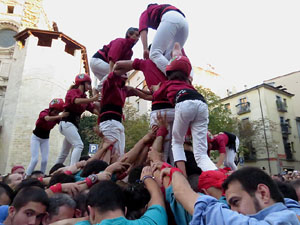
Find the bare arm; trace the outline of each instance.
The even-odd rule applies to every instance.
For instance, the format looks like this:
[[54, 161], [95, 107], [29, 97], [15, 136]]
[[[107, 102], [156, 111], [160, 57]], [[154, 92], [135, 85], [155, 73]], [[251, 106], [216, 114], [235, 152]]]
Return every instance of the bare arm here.
[[117, 61], [114, 66], [113, 71], [116, 75], [120, 75], [124, 74], [129, 71], [133, 69], [132, 65], [133, 61], [131, 60], [120, 60], [122, 61]]
[[140, 32], [140, 35], [143, 47], [144, 53], [144, 59], [148, 59], [149, 57], [148, 42], [148, 38], [147, 40], [148, 31], [146, 30], [144, 30]]
[[219, 158], [219, 159], [216, 166], [219, 168], [223, 165], [225, 158], [226, 154], [224, 153], [220, 153]]
[[135, 87], [134, 92], [138, 97], [139, 97], [145, 100], [147, 100], [152, 101], [153, 99], [152, 95], [150, 93], [150, 95], [145, 93], [139, 89], [136, 89]]
[[93, 102], [98, 100], [99, 96], [99, 94], [94, 95], [92, 98], [76, 98], [74, 101], [75, 104], [85, 104]]
[[109, 61], [109, 67], [110, 67], [109, 72], [110, 74], [113, 70], [114, 66], [115, 63], [113, 61]]
[[47, 121], [53, 121], [62, 119], [62, 118], [67, 116], [70, 114], [68, 112], [64, 112], [59, 115], [55, 116], [50, 116], [48, 115], [43, 118]]
[[181, 203], [184, 208], [191, 214], [189, 215], [193, 215], [194, 211], [194, 206], [199, 196], [200, 195], [193, 191], [188, 182], [186, 178], [179, 172], [174, 172], [172, 178], [172, 182], [171, 182], [176, 200]]

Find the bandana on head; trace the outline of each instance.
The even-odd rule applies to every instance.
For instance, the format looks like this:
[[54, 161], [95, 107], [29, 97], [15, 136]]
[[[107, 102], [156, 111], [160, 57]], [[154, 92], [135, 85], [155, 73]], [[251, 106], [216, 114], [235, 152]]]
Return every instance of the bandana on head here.
[[220, 189], [222, 188], [223, 181], [224, 182], [228, 176], [222, 171], [215, 170], [211, 170], [209, 171], [203, 171], [199, 177], [198, 184], [198, 186], [199, 190], [203, 189], [207, 189], [211, 187], [214, 187]]

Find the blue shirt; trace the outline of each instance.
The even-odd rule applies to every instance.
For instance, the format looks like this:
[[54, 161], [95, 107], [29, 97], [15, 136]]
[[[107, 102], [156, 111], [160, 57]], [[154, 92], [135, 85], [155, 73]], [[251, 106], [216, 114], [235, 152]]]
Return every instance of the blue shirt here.
[[[107, 219], [103, 220], [99, 223], [96, 225], [167, 225], [167, 215], [165, 210], [162, 206], [158, 205], [152, 205], [152, 206], [148, 208], [144, 215], [139, 219], [135, 220], [128, 220], [124, 217], [120, 217], [111, 219]], [[90, 223], [86, 223], [89, 221], [82, 221], [75, 224], [76, 225], [87, 225]]]
[[0, 223], [3, 223], [7, 217], [8, 215], [8, 210], [9, 206], [7, 205], [3, 205], [1, 206], [0, 207]]
[[296, 214], [296, 215], [300, 216], [300, 204], [296, 201], [292, 199], [288, 198], [284, 198], [285, 206], [290, 210], [294, 211]]
[[248, 225], [284, 225], [288, 224], [293, 225], [299, 225], [300, 223], [295, 213], [287, 208], [283, 203], [276, 203], [269, 207], [262, 210], [255, 214], [251, 215], [243, 215], [229, 209], [228, 205], [221, 203], [216, 199], [212, 197], [208, 196], [200, 196], [197, 200], [194, 209], [194, 213], [193, 218], [190, 225]]

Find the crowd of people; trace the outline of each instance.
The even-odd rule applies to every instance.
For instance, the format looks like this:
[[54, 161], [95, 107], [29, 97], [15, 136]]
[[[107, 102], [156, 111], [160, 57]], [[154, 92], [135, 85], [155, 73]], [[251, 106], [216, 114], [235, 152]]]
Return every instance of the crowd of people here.
[[[97, 79], [93, 90], [92, 81], [88, 74], [80, 74], [75, 77], [75, 82], [66, 93], [65, 100], [57, 97], [51, 101], [48, 108], [41, 111], [31, 138], [31, 160], [27, 170], [21, 165], [14, 166], [9, 174], [1, 177], [0, 186], [0, 225], [55, 224], [74, 224], [78, 225], [99, 224], [160, 224], [194, 225], [224, 224], [300, 224], [300, 174], [296, 172], [270, 176], [261, 169], [254, 167], [237, 168], [234, 159], [239, 148], [239, 138], [234, 134], [224, 131], [214, 135], [208, 131], [208, 109], [205, 99], [192, 85], [193, 75], [192, 66], [183, 49], [188, 36], [188, 24], [184, 13], [176, 7], [166, 4], [149, 4], [140, 17], [139, 28], [130, 27], [123, 38], [118, 38], [105, 45], [92, 56], [91, 68]], [[125, 153], [125, 132], [122, 124], [125, 99], [130, 96], [136, 96], [152, 102], [149, 132], [135, 144], [133, 148]], [[93, 156], [82, 155], [83, 143], [78, 132], [81, 114], [87, 110], [99, 117], [94, 130], [102, 140], [102, 145]], [[64, 139], [62, 149], [50, 171], [46, 174], [49, 149], [50, 130], [57, 124]], [[133, 69], [141, 70], [144, 74], [148, 89], [144, 90], [126, 86], [127, 72]], [[138, 41], [141, 37], [144, 59], [132, 59], [132, 48]], [[148, 28], [158, 30], [149, 48], [147, 39]], [[210, 150], [218, 150], [220, 154], [216, 164], [209, 158]], [[63, 164], [72, 148], [70, 165]], [[35, 170], [41, 150], [41, 170]], [[92, 91], [93, 96], [88, 99], [86, 92]]]

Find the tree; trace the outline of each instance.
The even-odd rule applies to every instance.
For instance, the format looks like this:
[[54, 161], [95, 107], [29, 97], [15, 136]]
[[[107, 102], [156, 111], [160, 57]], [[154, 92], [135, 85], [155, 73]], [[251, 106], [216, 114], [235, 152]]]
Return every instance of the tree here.
[[97, 124], [97, 116], [93, 115], [88, 115], [86, 114], [81, 117], [78, 131], [80, 135], [84, 145], [84, 149], [83, 150], [82, 155], [88, 155], [89, 148], [89, 144], [98, 144], [100, 147], [101, 145], [101, 139], [95, 132], [93, 128], [96, 126], [98, 127]]
[[149, 115], [145, 114], [140, 116], [137, 112], [138, 112], [130, 103], [126, 103], [124, 109], [123, 109], [125, 117], [125, 119], [123, 123], [125, 130], [126, 143], [125, 150], [126, 152], [130, 150], [144, 135], [146, 135], [149, 130]]
[[220, 132], [225, 131], [235, 133], [237, 132], [237, 127], [238, 123], [236, 118], [232, 117], [231, 113], [225, 106], [225, 105], [220, 103], [221, 98], [218, 96], [208, 88], [205, 88], [201, 86], [195, 86], [196, 90], [201, 94], [202, 94], [206, 101], [208, 105], [209, 113], [209, 122], [208, 129], [209, 129], [211, 133], [216, 134]]

